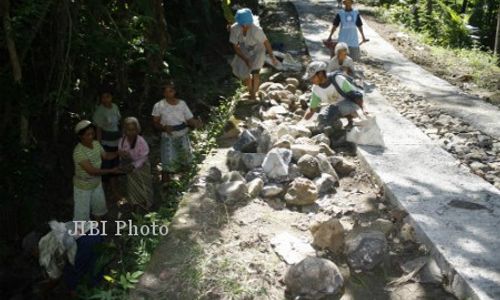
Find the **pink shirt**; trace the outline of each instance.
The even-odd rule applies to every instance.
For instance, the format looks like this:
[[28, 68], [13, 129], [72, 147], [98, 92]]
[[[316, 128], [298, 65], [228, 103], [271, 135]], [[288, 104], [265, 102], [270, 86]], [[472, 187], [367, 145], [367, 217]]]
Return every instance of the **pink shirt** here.
[[148, 158], [149, 151], [149, 147], [147, 143], [142, 136], [138, 135], [135, 147], [132, 150], [127, 138], [125, 137], [120, 138], [118, 146], [119, 150], [128, 152], [129, 155], [135, 168], [141, 168]]

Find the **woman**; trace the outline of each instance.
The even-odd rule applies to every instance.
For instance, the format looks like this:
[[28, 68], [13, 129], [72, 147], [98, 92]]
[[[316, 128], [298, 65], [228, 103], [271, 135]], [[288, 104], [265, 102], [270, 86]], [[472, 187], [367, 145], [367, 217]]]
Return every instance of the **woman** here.
[[[93, 121], [96, 126], [96, 138], [101, 144], [106, 152], [112, 153], [116, 153], [118, 149], [118, 141], [121, 136], [121, 133], [119, 127], [121, 116], [118, 106], [113, 101], [113, 96], [111, 88], [108, 86], [103, 86], [100, 91], [100, 102], [95, 111], [93, 117]], [[118, 193], [117, 180], [116, 176], [105, 176], [103, 181], [107, 184], [109, 180], [109, 186], [111, 190], [111, 194], [115, 201], [121, 198]], [[104, 169], [111, 169], [118, 166], [119, 162], [118, 156], [115, 159], [103, 162], [102, 167]]]
[[235, 16], [236, 22], [230, 28], [230, 41], [236, 54], [231, 64], [233, 72], [247, 86], [250, 98], [254, 100], [260, 84], [260, 77], [259, 73], [265, 62], [265, 51], [267, 51], [272, 60], [273, 64], [277, 64], [277, 61], [273, 54], [271, 45], [263, 31], [260, 27], [254, 24], [253, 16], [251, 9], [244, 8], [237, 11]]
[[[360, 61], [360, 44], [368, 41], [364, 34], [363, 27], [363, 23], [358, 10], [352, 8], [353, 0], [343, 0], [344, 5], [344, 9], [340, 10], [335, 17], [332, 28], [328, 37], [328, 41], [330, 41], [336, 29], [340, 26], [338, 42], [344, 42], [348, 45], [350, 54], [354, 61]], [[358, 31], [360, 32], [362, 39], [361, 43], [359, 42], [358, 35]]]
[[340, 71], [350, 76], [354, 76], [354, 63], [351, 57], [348, 56], [349, 52], [349, 46], [345, 43], [341, 42], [336, 45], [335, 50], [335, 55], [329, 62], [327, 70], [328, 74], [330, 72]]
[[189, 108], [184, 101], [177, 98], [174, 82], [167, 82], [163, 88], [163, 93], [165, 98], [155, 104], [152, 113], [154, 126], [162, 132], [161, 141], [162, 182], [168, 182], [171, 174], [177, 172], [182, 168], [188, 167], [192, 159], [192, 153], [190, 140], [188, 135], [189, 127], [196, 128], [201, 128], [201, 121], [194, 119], [193, 115]]
[[101, 180], [101, 175], [114, 174], [120, 173], [116, 167], [109, 169], [101, 169], [102, 160], [111, 160], [117, 158], [117, 153], [106, 152], [98, 141], [94, 140], [95, 134], [95, 127], [89, 120], [81, 120], [75, 127], [75, 132], [78, 136], [80, 141], [74, 149], [73, 154], [75, 173], [73, 180], [74, 190], [74, 221], [85, 221], [90, 220], [91, 213], [95, 220], [100, 220], [107, 212], [106, 202]]
[[124, 135], [119, 141], [118, 148], [122, 164], [121, 168], [127, 172], [127, 186], [128, 200], [132, 205], [140, 207], [147, 211], [151, 207], [153, 198], [153, 191], [150, 162], [148, 158], [149, 150], [149, 146], [143, 137], [139, 135], [141, 128], [138, 120], [134, 117], [129, 117], [124, 120]]

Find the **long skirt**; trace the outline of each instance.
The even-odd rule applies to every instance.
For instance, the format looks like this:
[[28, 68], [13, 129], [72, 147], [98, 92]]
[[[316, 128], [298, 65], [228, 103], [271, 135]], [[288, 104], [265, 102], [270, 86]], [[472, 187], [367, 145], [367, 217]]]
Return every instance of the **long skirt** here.
[[249, 68], [243, 60], [236, 54], [231, 64], [233, 74], [241, 80], [249, 79], [251, 73], [255, 73], [259, 71], [263, 67], [265, 60], [265, 48], [263, 44], [259, 44], [252, 47], [248, 47], [242, 46], [240, 48], [245, 56], [249, 57], [251, 64]]
[[192, 160], [192, 149], [190, 140], [188, 134], [177, 137], [171, 137], [161, 136], [161, 153], [162, 171], [174, 173], [178, 171], [182, 168], [189, 166]]
[[151, 167], [149, 161], [146, 161], [142, 167], [133, 170], [131, 173], [127, 174], [127, 186], [128, 200], [131, 204], [140, 206], [147, 211], [151, 206], [153, 201], [153, 185], [151, 171]]

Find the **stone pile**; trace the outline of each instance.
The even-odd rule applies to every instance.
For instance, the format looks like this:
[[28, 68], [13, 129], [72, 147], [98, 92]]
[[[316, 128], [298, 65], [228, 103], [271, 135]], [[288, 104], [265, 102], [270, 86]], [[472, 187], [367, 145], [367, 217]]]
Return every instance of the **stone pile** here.
[[[206, 182], [211, 185], [217, 199], [228, 204], [257, 198], [270, 204], [281, 203], [280, 209], [286, 207], [294, 211], [306, 212], [315, 216], [308, 228], [311, 235], [310, 243], [303, 241], [309, 248], [313, 247], [317, 250], [315, 257], [311, 252], [305, 255], [295, 247], [302, 244], [301, 239], [285, 234], [277, 234], [271, 244], [284, 261], [290, 264], [284, 279], [288, 293], [292, 298], [319, 299], [328, 295], [338, 294], [342, 289], [345, 279], [336, 263], [351, 272], [364, 272], [372, 270], [384, 262], [388, 255], [389, 239], [393, 243], [414, 243], [411, 226], [407, 223], [393, 224], [387, 211], [384, 218], [377, 210], [387, 210], [381, 203], [375, 208], [376, 212], [374, 217], [366, 223], [346, 227], [342, 219], [349, 219], [352, 212], [363, 205], [357, 205], [325, 214], [326, 210], [319, 214], [312, 208], [320, 207], [319, 203], [325, 199], [334, 199], [340, 184], [340, 178], [356, 176], [356, 166], [337, 154], [333, 148], [338, 142], [338, 134], [332, 134], [318, 130], [316, 123], [302, 120], [306, 107], [302, 107], [303, 102], [307, 101], [311, 94], [301, 92], [299, 79], [287, 78], [282, 83], [266, 82], [261, 85], [260, 90], [259, 118], [248, 118], [233, 148], [228, 151], [226, 164], [230, 172], [223, 175], [219, 170], [211, 169]], [[281, 239], [288, 236], [288, 240]]]
[[495, 139], [490, 136], [479, 131], [469, 124], [458, 118], [445, 113], [438, 109], [422, 97], [414, 94], [399, 85], [389, 84], [394, 80], [389, 76], [381, 73], [368, 70], [366, 73], [367, 77], [371, 82], [376, 84], [377, 87], [398, 110], [404, 116], [415, 123], [419, 128], [431, 138], [436, 141], [447, 151], [454, 155], [456, 158], [469, 167], [472, 172], [480, 176], [500, 189], [500, 141]]

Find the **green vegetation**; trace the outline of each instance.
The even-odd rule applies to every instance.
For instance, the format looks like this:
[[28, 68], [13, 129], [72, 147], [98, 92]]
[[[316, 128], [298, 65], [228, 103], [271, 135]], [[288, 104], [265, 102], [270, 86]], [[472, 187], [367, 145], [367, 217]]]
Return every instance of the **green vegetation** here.
[[[0, 133], [4, 142], [0, 147], [0, 189], [1, 197], [0, 224], [5, 229], [0, 246], [0, 266], [7, 265], [19, 252], [22, 237], [32, 230], [41, 228], [52, 218], [63, 222], [72, 218], [72, 178], [73, 168], [71, 154], [77, 140], [73, 132], [74, 125], [81, 119], [90, 117], [97, 104], [99, 86], [112, 85], [114, 90], [113, 101], [118, 104], [123, 116], [134, 115], [140, 119], [146, 135], [152, 135], [150, 115], [153, 104], [162, 97], [161, 84], [165, 79], [174, 79], [180, 97], [187, 100], [194, 114], [204, 119], [204, 128], [191, 134], [195, 155], [192, 167], [180, 180], [169, 185], [157, 211], [145, 215], [133, 214], [134, 223], [138, 225], [154, 221], [167, 224], [176, 212], [179, 199], [198, 170], [198, 165], [216, 144], [215, 139], [222, 131], [233, 109], [234, 96], [239, 86], [226, 62], [226, 56], [232, 53], [228, 43], [227, 23], [231, 18], [230, 1], [197, 0], [175, 1], [152, 0], [138, 1], [98, 1], [44, 0], [24, 1], [0, 0], [0, 16], [3, 26], [0, 30], [0, 102]], [[121, 299], [138, 280], [161, 237], [122, 237], [105, 246], [100, 264], [106, 267], [106, 283], [95, 289], [82, 288], [82, 297], [92, 299]]]
[[[429, 44], [455, 48], [477, 48], [488, 51], [493, 51], [495, 39], [497, 19], [497, 11], [500, 6], [498, 1], [494, 0], [451, 1], [443, 0], [405, 0], [401, 1], [389, 0], [379, 1], [362, 1], [371, 5], [378, 5], [380, 8], [380, 14], [385, 18], [393, 22], [403, 25], [408, 29], [422, 34], [426, 39]], [[477, 27], [477, 32], [467, 30], [466, 24]]]

